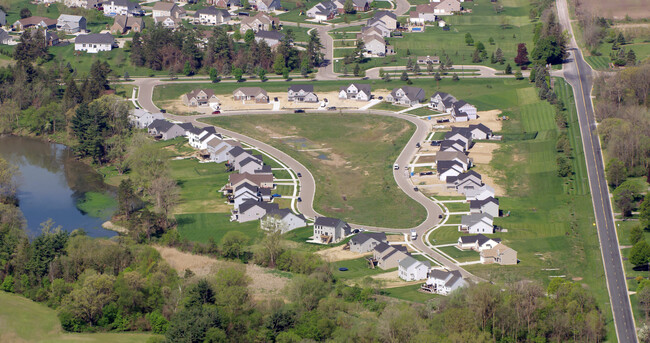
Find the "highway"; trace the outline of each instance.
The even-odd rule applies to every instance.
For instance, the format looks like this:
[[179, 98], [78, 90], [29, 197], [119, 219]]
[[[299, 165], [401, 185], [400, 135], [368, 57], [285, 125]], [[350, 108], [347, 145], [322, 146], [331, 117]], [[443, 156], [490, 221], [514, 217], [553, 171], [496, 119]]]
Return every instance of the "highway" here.
[[585, 155], [590, 187], [596, 220], [596, 226], [600, 243], [606, 279], [618, 341], [622, 343], [637, 342], [636, 330], [630, 302], [626, 280], [621, 258], [612, 208], [604, 169], [604, 165], [600, 143], [596, 127], [596, 123], [591, 94], [593, 84], [591, 67], [584, 60], [581, 52], [576, 43], [570, 23], [570, 19], [566, 0], [557, 0], [558, 16], [561, 24], [571, 34], [569, 62], [564, 64], [564, 77], [572, 86], [577, 109], [581, 134]]

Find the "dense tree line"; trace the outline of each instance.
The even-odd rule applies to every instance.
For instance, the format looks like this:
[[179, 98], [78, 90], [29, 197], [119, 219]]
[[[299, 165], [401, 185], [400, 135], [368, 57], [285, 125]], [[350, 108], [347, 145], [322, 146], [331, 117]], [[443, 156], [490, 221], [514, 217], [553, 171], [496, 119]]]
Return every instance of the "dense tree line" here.
[[550, 6], [553, 2], [546, 4], [547, 7], [540, 13], [539, 22], [535, 25], [533, 38], [534, 48], [531, 53], [530, 56], [534, 62], [542, 64], [560, 64], [566, 56], [567, 42], [568, 38], [562, 30], [555, 13], [554, 8]]

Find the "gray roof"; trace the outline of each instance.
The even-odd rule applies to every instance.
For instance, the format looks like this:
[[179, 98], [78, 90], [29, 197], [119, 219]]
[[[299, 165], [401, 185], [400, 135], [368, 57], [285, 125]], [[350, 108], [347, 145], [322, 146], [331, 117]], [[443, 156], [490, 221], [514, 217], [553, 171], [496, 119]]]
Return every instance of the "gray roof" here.
[[475, 171], [471, 170], [470, 170], [458, 175], [458, 179], [459, 181], [463, 181], [471, 176], [475, 176], [476, 177], [480, 180], [482, 179], [481, 175]]
[[394, 13], [386, 11], [379, 11], [374, 14], [373, 18], [381, 18], [385, 16], [387, 16], [393, 19], [397, 20], [397, 16]]
[[242, 189], [247, 189], [255, 193], [259, 192], [258, 191], [258, 187], [247, 182], [245, 182], [235, 188], [235, 192], [236, 192]]
[[294, 215], [301, 219], [306, 221], [306, 218], [301, 214], [294, 214], [291, 210], [287, 209], [273, 209], [275, 210], [268, 211], [266, 215], [267, 216], [277, 216], [282, 219], [289, 215]]
[[483, 221], [484, 218], [491, 220], [494, 218], [491, 215], [483, 213], [473, 213], [468, 215], [464, 215], [461, 219], [461, 225], [465, 226], [469, 226], [468, 227]]
[[483, 132], [488, 134], [492, 134], [492, 130], [483, 124], [481, 123], [479, 124], [473, 124], [469, 126], [469, 130], [472, 131], [476, 129], [478, 129]]
[[181, 127], [186, 131], [188, 131], [195, 127], [190, 123], [179, 123], [181, 124], [177, 124]]
[[427, 261], [420, 261], [410, 256], [407, 256], [407, 257], [399, 261], [399, 265], [404, 268], [407, 269], [412, 266], [419, 263], [423, 264], [428, 268], [430, 268], [430, 263]]
[[[440, 149], [442, 150], [450, 147], [455, 148], [457, 151], [463, 151], [466, 143], [459, 140], [443, 140], [440, 145]], [[455, 147], [455, 144], [459, 144], [461, 147], [460, 149], [456, 148]]]
[[255, 158], [251, 156], [244, 159], [240, 162], [240, 166], [244, 166], [250, 163], [255, 163], [258, 165], [262, 165], [262, 161]]
[[200, 9], [195, 12], [194, 17], [195, 17], [199, 18], [200, 14], [211, 15], [217, 16], [220, 15], [223, 17], [230, 17], [230, 13], [227, 10], [223, 9], [218, 9], [213, 6], [211, 6], [206, 8]]
[[432, 278], [445, 281], [445, 286], [449, 287], [456, 283], [460, 279], [462, 279], [462, 274], [456, 270], [452, 271], [448, 271], [436, 269], [434, 269], [429, 272], [429, 277]]
[[268, 173], [272, 173], [272, 167], [269, 165], [263, 165], [261, 169], [256, 170], [253, 172], [257, 174]]
[[336, 227], [341, 224], [345, 225], [348, 223], [346, 223], [340, 219], [336, 218], [326, 217], [317, 217], [314, 223], [314, 225], [316, 225], [328, 227]]
[[242, 154], [243, 153], [248, 153], [244, 149], [238, 146], [236, 146], [227, 152], [231, 155], [231, 156], [236, 157]]
[[460, 171], [464, 169], [461, 163], [455, 160], [450, 160], [452, 161], [438, 161], [436, 164], [438, 174], [440, 174], [456, 166], [460, 167]]
[[486, 236], [482, 234], [477, 234], [479, 235], [469, 236], [461, 236], [460, 239], [463, 244], [478, 242], [479, 246], [491, 239], [497, 242], [501, 242], [501, 238], [491, 238]]
[[382, 232], [381, 233], [369, 232], [363, 232], [353, 236], [350, 240], [350, 242], [356, 244], [362, 244], [371, 239], [373, 239], [379, 242], [386, 242], [386, 234]]
[[256, 33], [255, 32], [255, 37], [265, 39], [281, 40], [284, 36], [284, 34], [280, 32], [276, 31], [265, 31], [261, 30]]
[[403, 86], [398, 88], [393, 89], [391, 93], [394, 98], [397, 91], [397, 90], [401, 89], [404, 91], [405, 95], [408, 99], [412, 101], [416, 100], [420, 100], [424, 99], [424, 95], [425, 95], [424, 91], [422, 88], [407, 86]]
[[[375, 246], [373, 250], [379, 253], [381, 253], [392, 247], [389, 244], [382, 242]], [[352, 238], [354, 238], [353, 236]]]
[[278, 204], [272, 203], [268, 203], [259, 201], [251, 200], [245, 200], [239, 207], [239, 211], [240, 213], [244, 213], [248, 211], [250, 209], [256, 206], [258, 206], [265, 210], [267, 213], [271, 211], [279, 209], [279, 208]]
[[341, 85], [340, 90], [346, 90], [352, 85], [354, 85], [358, 90], [362, 91], [367, 94], [370, 94], [371, 92], [371, 86], [372, 85], [368, 84], [353, 83], [347, 86], [342, 86]]
[[113, 44], [115, 40], [113, 36], [107, 32], [103, 34], [90, 34], [78, 35], [75, 39], [75, 44]]
[[301, 90], [302, 90], [309, 93], [314, 91], [314, 86], [310, 84], [301, 84], [297, 85], [292, 85], [287, 89], [294, 92], [298, 92]]
[[475, 208], [479, 209], [484, 205], [488, 203], [494, 203], [498, 205], [499, 205], [499, 200], [493, 197], [489, 197], [483, 200], [471, 200], [470, 203], [470, 209], [473, 208]]
[[456, 129], [446, 133], [444, 137], [446, 138], [444, 139], [449, 139], [455, 136], [455, 135], [459, 135], [462, 136], [468, 140], [471, 140], [472, 135], [468, 128], [457, 128]]
[[119, 6], [133, 8], [140, 5], [139, 4], [138, 2], [133, 2], [126, 0], [108, 0], [110, 1], [106, 1], [106, 3], [110, 3], [112, 2], [115, 6]]
[[175, 124], [165, 120], [159, 119], [155, 119], [147, 128], [154, 129], [158, 132], [166, 132], [174, 126]]
[[84, 18], [83, 16], [71, 15], [65, 14], [61, 14], [58, 19], [58, 21], [69, 22], [78, 23]]

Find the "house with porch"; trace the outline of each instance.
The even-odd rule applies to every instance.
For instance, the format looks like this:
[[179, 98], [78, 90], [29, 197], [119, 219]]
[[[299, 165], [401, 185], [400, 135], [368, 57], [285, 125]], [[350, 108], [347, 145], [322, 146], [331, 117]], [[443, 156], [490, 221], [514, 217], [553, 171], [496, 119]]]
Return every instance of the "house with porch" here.
[[460, 288], [468, 286], [468, 283], [462, 277], [461, 273], [456, 270], [452, 271], [437, 269], [432, 269], [429, 273], [426, 281], [422, 288], [424, 290], [429, 292], [443, 295], [447, 295]]
[[407, 86], [403, 86], [398, 88], [394, 88], [388, 96], [386, 97], [386, 101], [396, 104], [411, 106], [414, 106], [420, 103], [425, 97], [425, 93], [422, 88]]
[[340, 86], [339, 97], [341, 99], [345, 99], [363, 101], [368, 101], [372, 98], [371, 89], [371, 84], [366, 84], [352, 83], [347, 86]]
[[422, 280], [426, 279], [430, 268], [430, 263], [427, 261], [419, 261], [409, 255], [398, 262], [398, 274], [400, 278], [406, 281], [411, 281]]
[[314, 86], [310, 84], [301, 84], [297, 85], [293, 85], [288, 88], [288, 101], [301, 102], [318, 102], [318, 96], [314, 92]]
[[194, 107], [201, 106], [206, 106], [218, 104], [219, 100], [212, 89], [196, 89], [182, 95], [181, 99], [186, 106]]
[[348, 223], [337, 218], [325, 217], [317, 217], [314, 223], [313, 230], [313, 238], [318, 241], [325, 244], [336, 243], [340, 241], [350, 234], [351, 229]]
[[353, 236], [349, 241], [349, 248], [351, 252], [360, 253], [364, 253], [369, 252], [373, 250], [375, 246], [381, 243], [387, 243], [386, 233], [380, 232], [382, 233], [368, 232], [362, 232]]
[[269, 103], [269, 98], [266, 91], [260, 87], [240, 87], [233, 91], [233, 96], [234, 100], [240, 100], [243, 102], [249, 101], [253, 101], [256, 103]]

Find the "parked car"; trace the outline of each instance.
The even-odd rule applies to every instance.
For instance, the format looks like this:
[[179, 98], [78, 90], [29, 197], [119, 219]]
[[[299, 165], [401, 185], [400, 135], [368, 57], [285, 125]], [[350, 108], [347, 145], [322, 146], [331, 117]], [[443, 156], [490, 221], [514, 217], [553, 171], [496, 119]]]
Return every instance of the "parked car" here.
[[216, 110], [211, 113], [214, 115], [222, 113], [220, 111], [220, 110]]
[[376, 99], [380, 100], [383, 100], [383, 96], [380, 96]]
[[331, 110], [330, 111], [338, 109], [334, 106], [330, 106], [332, 107], [328, 107], [327, 110]]
[[359, 229], [356, 229], [352, 230], [352, 233], [356, 233], [354, 234], [359, 233]]
[[399, 170], [399, 165], [398, 164], [394, 164], [393, 168], [395, 169], [393, 170]]
[[279, 197], [277, 198], [282, 197], [282, 195], [277, 193], [276, 193], [271, 196], [274, 198]]
[[298, 109], [294, 110], [294, 113], [305, 113], [305, 111], [301, 109]]
[[298, 177], [302, 177], [302, 175], [299, 171], [297, 174]]
[[419, 191], [418, 187], [414, 187], [414, 191], [418, 192]]
[[417, 143], [416, 144], [416, 148], [420, 148], [421, 146], [419, 142]]
[[164, 109], [160, 109], [160, 113], [166, 113], [166, 110]]
[[298, 197], [297, 200], [298, 202], [302, 202], [302, 201], [301, 197]]

